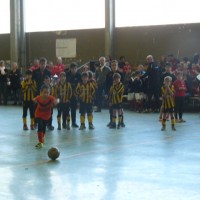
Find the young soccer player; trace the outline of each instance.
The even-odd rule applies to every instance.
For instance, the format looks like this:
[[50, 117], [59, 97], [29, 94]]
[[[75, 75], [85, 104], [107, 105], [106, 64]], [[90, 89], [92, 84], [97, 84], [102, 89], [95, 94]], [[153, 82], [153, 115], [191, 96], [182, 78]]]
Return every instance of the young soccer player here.
[[[44, 84], [46, 84], [50, 89], [50, 95], [54, 96], [55, 90], [54, 92], [54, 87], [52, 86], [50, 77], [49, 76], [45, 76], [44, 79]], [[53, 106], [52, 109], [51, 116], [47, 124], [47, 128], [52, 131], [54, 130], [54, 126], [52, 125], [53, 117], [52, 118], [53, 114]]]
[[26, 116], [27, 118], [27, 112], [29, 108], [31, 123], [31, 130], [34, 130], [35, 126], [34, 128], [34, 105], [33, 100], [35, 96], [36, 91], [37, 91], [36, 83], [33, 79], [32, 81], [32, 72], [31, 70], [27, 70], [26, 72], [26, 76], [24, 80], [23, 79], [22, 84], [23, 102], [23, 130], [28, 130], [27, 121]]
[[87, 113], [88, 120], [89, 124], [89, 129], [94, 129], [93, 120], [93, 112], [92, 105], [93, 107], [93, 102], [95, 91], [94, 85], [88, 80], [89, 78], [89, 76], [87, 72], [83, 72], [81, 76], [82, 80], [82, 82], [77, 84], [75, 95], [79, 98], [80, 102], [80, 118], [81, 124], [79, 130], [82, 130], [86, 128], [85, 123], [85, 114]]
[[164, 84], [161, 89], [162, 95], [162, 106], [163, 110], [162, 127], [162, 131], [166, 130], [166, 119], [167, 113], [169, 113], [171, 117], [171, 120], [172, 130], [176, 131], [175, 126], [174, 108], [174, 87], [175, 86], [171, 85], [172, 79], [170, 76], [166, 76], [164, 79]]
[[44, 143], [44, 140], [46, 129], [47, 124], [51, 116], [52, 109], [53, 105], [56, 105], [57, 103], [56, 98], [50, 95], [50, 89], [47, 85], [43, 84], [45, 85], [41, 86], [40, 93], [41, 94], [32, 100], [36, 103], [37, 103], [37, 106], [35, 112], [35, 116], [37, 120], [38, 126], [38, 139], [39, 143], [34, 147], [38, 148], [42, 148]]
[[[55, 95], [58, 100], [59, 98], [59, 102], [57, 106], [58, 113], [57, 117], [58, 125], [58, 130], [61, 130], [61, 115], [62, 117], [62, 125], [63, 129], [71, 130], [70, 129], [70, 113], [69, 115], [70, 107], [70, 102], [72, 95], [72, 90], [71, 83], [66, 81], [66, 76], [65, 72], [61, 72], [60, 75], [60, 79], [57, 85], [56, 86], [55, 91]], [[67, 125], [66, 123], [67, 120]]]
[[123, 113], [122, 106], [122, 102], [124, 90], [124, 86], [121, 82], [121, 75], [118, 73], [114, 73], [113, 76], [113, 84], [110, 89], [109, 96], [110, 106], [112, 106], [113, 114], [112, 121], [112, 125], [111, 123], [110, 128], [116, 128], [116, 116], [118, 112], [118, 123], [117, 127], [119, 130], [122, 126], [121, 127], [122, 121], [122, 111]]
[[[181, 122], [186, 122], [182, 117], [183, 113], [183, 109], [184, 99], [186, 95], [187, 88], [184, 80], [183, 79], [183, 72], [179, 71], [177, 74], [177, 79], [173, 84], [175, 91], [175, 116], [176, 122], [183, 123]], [[178, 118], [179, 116], [179, 120]]]

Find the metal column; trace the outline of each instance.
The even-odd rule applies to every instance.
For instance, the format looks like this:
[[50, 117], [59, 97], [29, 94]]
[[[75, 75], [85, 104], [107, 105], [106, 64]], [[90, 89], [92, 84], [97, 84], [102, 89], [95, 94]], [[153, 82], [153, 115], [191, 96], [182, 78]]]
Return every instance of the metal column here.
[[114, 57], [114, 38], [115, 20], [115, 0], [105, 0], [105, 56], [109, 56]]
[[10, 0], [10, 57], [11, 63], [14, 62], [18, 62], [19, 66], [21, 67], [25, 67], [26, 63], [26, 44], [24, 26], [24, 15], [23, 0]]

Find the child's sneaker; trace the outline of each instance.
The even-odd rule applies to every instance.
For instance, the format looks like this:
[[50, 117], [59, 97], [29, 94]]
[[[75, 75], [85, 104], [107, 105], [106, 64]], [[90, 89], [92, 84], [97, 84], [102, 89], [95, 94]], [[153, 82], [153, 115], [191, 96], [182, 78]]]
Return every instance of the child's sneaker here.
[[178, 123], [180, 122], [179, 119], [175, 119], [175, 122]]
[[23, 126], [23, 130], [28, 130], [28, 126], [26, 124]]
[[35, 126], [33, 125], [30, 126], [31, 130], [35, 130]]
[[70, 130], [70, 125], [68, 123], [66, 126], [67, 131], [68, 130]]
[[181, 119], [179, 119], [179, 122], [182, 123], [187, 122], [185, 120]]
[[123, 121], [120, 125], [122, 125], [120, 126], [124, 128], [126, 126], [124, 122]]
[[65, 123], [63, 124], [62, 125], [63, 129], [67, 129], [67, 125]]
[[107, 127], [110, 127], [111, 123], [110, 121], [107, 125]]
[[166, 126], [162, 126], [161, 131], [165, 131], [166, 130]]
[[116, 124], [114, 123], [112, 123], [109, 128], [114, 129], [116, 128]]
[[91, 130], [95, 128], [93, 124], [91, 122], [89, 125], [89, 129], [91, 129]]
[[174, 125], [172, 125], [172, 130], [175, 131], [176, 131], [176, 129]]
[[79, 130], [83, 130], [87, 128], [86, 127], [85, 124], [81, 124], [80, 128], [79, 129]]
[[34, 146], [38, 149], [39, 149], [43, 147], [43, 143], [40, 142]]
[[117, 129], [120, 129], [122, 127], [121, 124], [118, 124], [117, 127]]
[[61, 126], [62, 125], [58, 124], [58, 128], [56, 129], [61, 130]]
[[51, 131], [55, 130], [54, 129], [54, 126], [50, 125], [47, 125], [47, 128]]

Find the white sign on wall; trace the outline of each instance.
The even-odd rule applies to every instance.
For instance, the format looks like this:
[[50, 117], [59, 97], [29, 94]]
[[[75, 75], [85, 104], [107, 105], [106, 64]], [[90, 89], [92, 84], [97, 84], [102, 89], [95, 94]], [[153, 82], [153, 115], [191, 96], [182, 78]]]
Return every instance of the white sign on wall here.
[[56, 39], [56, 55], [57, 57], [68, 58], [72, 58], [76, 57], [76, 38], [72, 38], [68, 39]]

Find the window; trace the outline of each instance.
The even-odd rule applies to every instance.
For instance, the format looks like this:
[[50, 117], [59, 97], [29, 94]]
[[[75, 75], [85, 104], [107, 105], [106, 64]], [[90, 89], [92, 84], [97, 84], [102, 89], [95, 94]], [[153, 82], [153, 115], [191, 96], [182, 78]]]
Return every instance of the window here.
[[0, 16], [0, 34], [10, 33], [10, 0], [1, 0], [0, 3], [0, 9], [1, 7]]
[[200, 23], [200, 18], [199, 11], [200, 1], [196, 0], [185, 1], [181, 0], [150, 0], [152, 1], [142, 0], [137, 1], [129, 0], [116, 0], [116, 26], [119, 27], [135, 26], [158, 25], [171, 24], [194, 23]]
[[26, 32], [50, 31], [63, 30], [89, 29], [98, 28], [105, 28], [105, 0], [25, 0], [25, 16], [26, 21], [25, 24]]

